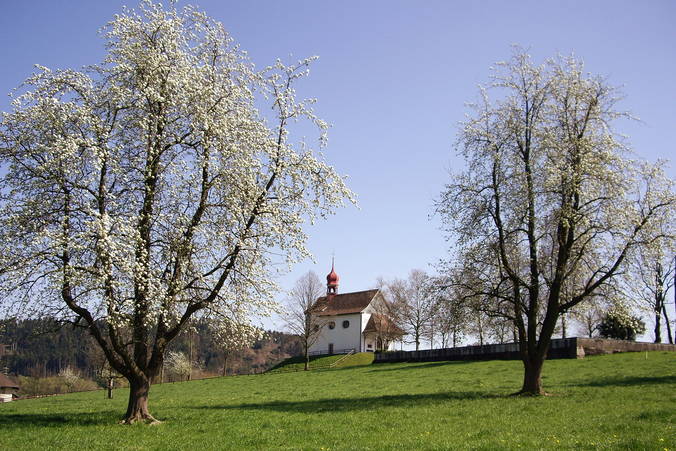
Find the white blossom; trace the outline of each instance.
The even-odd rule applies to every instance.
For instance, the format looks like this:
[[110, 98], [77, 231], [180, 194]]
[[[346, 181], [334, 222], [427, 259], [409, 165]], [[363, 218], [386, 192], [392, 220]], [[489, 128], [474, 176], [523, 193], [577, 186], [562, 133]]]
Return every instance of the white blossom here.
[[[181, 10], [143, 0], [138, 11], [126, 9], [102, 30], [109, 51], [103, 62], [80, 71], [39, 68], [15, 94], [12, 112], [3, 114], [0, 126], [0, 203], [0, 289], [2, 308], [14, 315], [50, 314], [79, 321], [89, 327], [114, 368], [134, 383], [147, 383], [160, 368], [164, 349], [190, 318], [201, 311], [230, 312], [234, 304], [242, 317], [273, 311], [279, 260], [289, 265], [309, 256], [305, 225], [327, 216], [353, 196], [338, 173], [305, 143], [292, 140], [291, 128], [295, 121], [306, 120], [318, 126], [323, 146], [326, 126], [312, 111], [313, 100], [297, 100], [293, 82], [306, 74], [313, 57], [288, 67], [280, 62], [259, 72], [219, 24], [189, 5]], [[269, 101], [274, 116], [265, 117], [257, 108]]]

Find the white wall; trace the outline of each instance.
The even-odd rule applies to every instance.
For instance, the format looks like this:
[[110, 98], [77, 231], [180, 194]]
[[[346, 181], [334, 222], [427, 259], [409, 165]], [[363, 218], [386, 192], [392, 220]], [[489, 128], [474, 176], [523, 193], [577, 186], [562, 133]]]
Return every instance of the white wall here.
[[366, 338], [364, 337], [363, 336], [363, 330], [365, 329], [368, 322], [371, 316], [371, 313], [366, 313], [366, 311], [365, 311], [361, 313], [362, 320], [361, 326], [360, 337], [362, 341], [361, 343], [361, 347], [360, 352], [372, 351], [375, 349], [375, 345], [371, 348], [367, 348]]
[[[327, 352], [329, 348], [329, 344], [333, 343], [334, 352], [345, 349], [355, 349], [358, 353], [360, 350], [361, 332], [366, 325], [360, 313], [352, 314], [332, 316], [323, 316], [321, 320], [325, 320], [325, 324], [317, 340], [310, 348], [310, 352], [317, 352], [315, 351]], [[335, 322], [335, 328], [330, 330], [327, 324], [331, 321]], [[343, 321], [349, 321], [348, 329], [343, 327]]]
[[[367, 342], [363, 342], [362, 333], [366, 326], [371, 316], [377, 309], [379, 303], [384, 302], [382, 294], [378, 293], [370, 305], [361, 313], [343, 315], [327, 316], [320, 317], [325, 323], [317, 340], [309, 349], [310, 352], [320, 352], [324, 353], [328, 352], [329, 344], [333, 343], [334, 353], [344, 349], [355, 349], [356, 352], [371, 351], [375, 351], [375, 337], [366, 338]], [[335, 329], [329, 329], [328, 323], [332, 321], [335, 322]], [[351, 322], [348, 328], [343, 328], [343, 321], [347, 321]], [[394, 349], [395, 344], [391, 343], [389, 349]], [[372, 342], [372, 347], [368, 349], [367, 344]]]
[[367, 352], [374, 352], [376, 349], [376, 342], [375, 335], [373, 334], [367, 334], [364, 338], [364, 348], [363, 350]]
[[[377, 342], [377, 334], [373, 333], [368, 333], [364, 338], [364, 351], [370, 352], [374, 352], [376, 350]], [[392, 351], [397, 350], [397, 345], [398, 341], [393, 341], [388, 344], [388, 348], [385, 350]], [[369, 344], [371, 344], [371, 348], [368, 347]]]

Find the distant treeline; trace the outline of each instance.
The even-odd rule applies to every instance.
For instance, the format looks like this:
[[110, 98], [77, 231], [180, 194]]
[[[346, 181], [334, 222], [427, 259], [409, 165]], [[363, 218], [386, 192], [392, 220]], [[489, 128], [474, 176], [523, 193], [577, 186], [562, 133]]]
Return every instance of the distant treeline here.
[[[104, 364], [103, 353], [90, 335], [85, 329], [68, 324], [61, 323], [51, 318], [20, 320], [10, 319], [0, 320], [0, 344], [5, 353], [0, 352], [0, 372], [6, 372], [10, 374], [37, 377], [55, 376], [67, 368], [75, 369], [81, 377], [95, 379]], [[250, 347], [227, 357], [228, 374], [245, 374], [262, 371], [272, 366], [281, 360], [301, 353], [300, 341], [297, 336], [275, 331], [268, 331], [263, 338]], [[223, 351], [217, 346], [207, 321], [201, 320], [193, 323], [193, 332], [185, 331], [171, 343], [170, 350], [182, 352], [187, 356], [191, 356], [196, 370], [206, 374], [222, 374], [224, 357]]]

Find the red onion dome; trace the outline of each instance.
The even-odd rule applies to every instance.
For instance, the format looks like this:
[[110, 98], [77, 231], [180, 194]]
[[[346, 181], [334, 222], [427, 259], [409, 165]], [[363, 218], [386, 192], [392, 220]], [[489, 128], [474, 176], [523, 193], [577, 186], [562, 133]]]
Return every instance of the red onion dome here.
[[327, 280], [327, 284], [332, 285], [337, 285], [339, 281], [339, 277], [337, 273], [335, 271], [332, 264], [332, 269], [330, 273], [328, 274], [326, 278]]

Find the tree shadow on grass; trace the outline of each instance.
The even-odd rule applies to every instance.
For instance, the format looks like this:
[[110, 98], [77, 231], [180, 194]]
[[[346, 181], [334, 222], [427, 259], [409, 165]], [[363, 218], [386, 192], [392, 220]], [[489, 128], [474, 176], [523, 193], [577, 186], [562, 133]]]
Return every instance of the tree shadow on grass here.
[[624, 377], [608, 377], [601, 379], [597, 379], [585, 382], [581, 382], [566, 384], [569, 386], [581, 386], [596, 387], [619, 386], [651, 385], [670, 384], [676, 383], [676, 376], [672, 376], [666, 375], [668, 376]]
[[112, 410], [92, 413], [73, 413], [61, 414], [57, 413], [51, 414], [16, 414], [0, 415], [0, 423], [4, 428], [47, 427], [80, 426], [89, 426], [108, 425], [115, 424], [120, 418], [120, 413]]
[[673, 415], [673, 410], [669, 409], [652, 409], [650, 410], [646, 410], [635, 416], [635, 420], [640, 421], [656, 421], [654, 420], [662, 421], [665, 419], [671, 418]]
[[233, 410], [243, 409], [248, 410], [269, 410], [283, 412], [316, 413], [327, 412], [343, 412], [365, 410], [384, 407], [403, 407], [436, 404], [451, 401], [507, 398], [507, 396], [483, 392], [467, 391], [465, 392], [448, 392], [413, 394], [387, 395], [372, 397], [331, 398], [314, 400], [290, 401], [276, 401], [257, 403], [248, 403], [228, 405], [214, 405], [194, 407], [198, 409]]
[[[375, 368], [368, 371], [370, 372], [397, 371], [416, 369], [437, 367], [442, 366], [452, 366], [463, 365], [472, 362], [468, 361], [439, 361], [435, 362], [424, 362], [416, 364], [409, 364], [405, 366], [401, 366], [382, 368]], [[377, 366], [384, 365], [380, 363], [373, 365]], [[399, 363], [405, 363], [404, 361]]]

